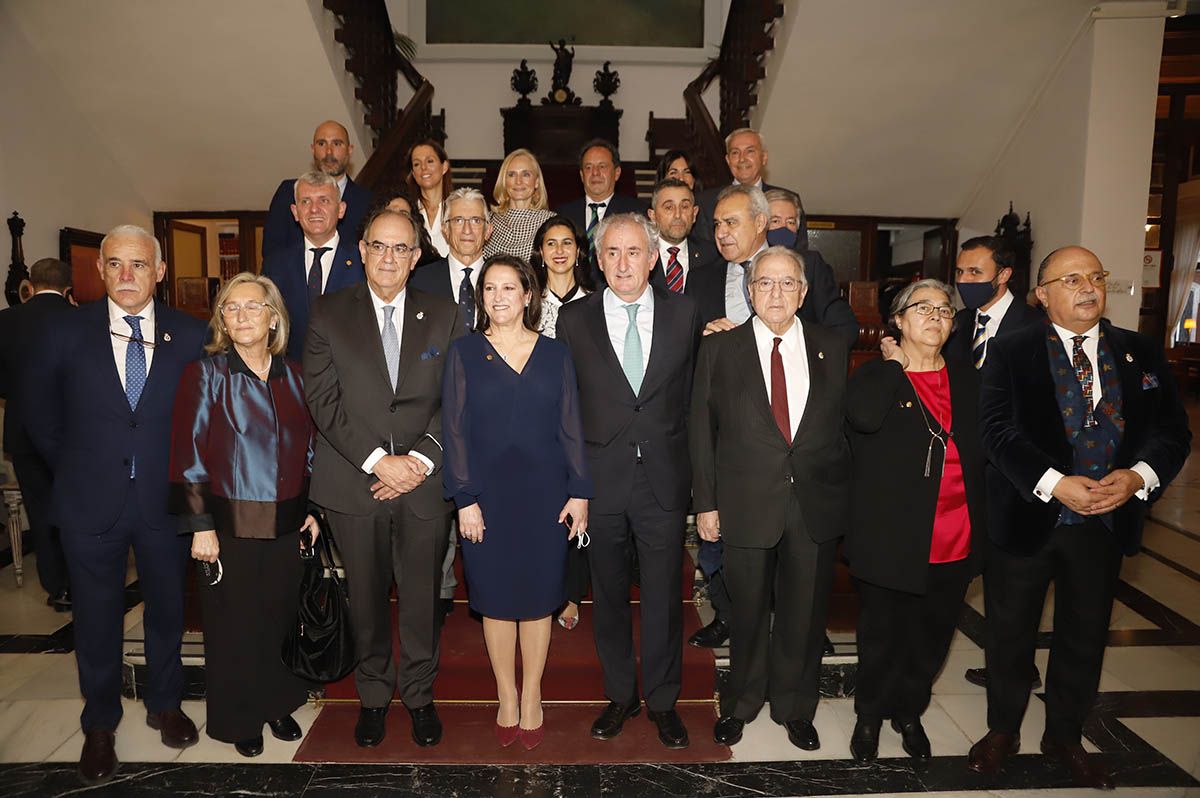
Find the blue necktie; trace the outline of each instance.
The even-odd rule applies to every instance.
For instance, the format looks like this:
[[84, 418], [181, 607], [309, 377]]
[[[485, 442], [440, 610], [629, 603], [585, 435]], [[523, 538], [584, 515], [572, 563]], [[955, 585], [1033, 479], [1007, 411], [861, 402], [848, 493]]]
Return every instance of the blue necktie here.
[[474, 287], [470, 279], [470, 275], [473, 269], [469, 267], [464, 269], [464, 277], [460, 285], [458, 300], [460, 312], [464, 320], [467, 331], [471, 332], [474, 328], [475, 300]]
[[[146, 383], [147, 375], [147, 365], [146, 356], [140, 324], [143, 317], [128, 315], [124, 317], [131, 329], [131, 339], [128, 343], [126, 352], [125, 375], [125, 391], [131, 410], [136, 410], [138, 404]], [[136, 465], [132, 457], [130, 463], [131, 468], [130, 479], [134, 478]]]

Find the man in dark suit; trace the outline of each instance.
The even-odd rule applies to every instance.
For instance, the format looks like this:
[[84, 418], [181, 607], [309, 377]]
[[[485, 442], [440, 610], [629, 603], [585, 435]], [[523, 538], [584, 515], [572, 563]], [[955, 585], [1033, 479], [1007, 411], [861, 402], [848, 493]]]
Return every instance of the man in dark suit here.
[[596, 644], [610, 703], [590, 729], [593, 737], [607, 740], [620, 734], [625, 720], [641, 711], [630, 607], [630, 547], [635, 547], [640, 565], [641, 663], [642, 691], [661, 742], [670, 749], [688, 746], [688, 734], [674, 707], [681, 687], [682, 631], [681, 576], [685, 519], [690, 499], [691, 477], [687, 451], [686, 424], [696, 343], [701, 328], [698, 313], [692, 300], [648, 283], [658, 252], [657, 232], [643, 216], [631, 214], [607, 216], [596, 231], [597, 250], [609, 287], [561, 308], [556, 334], [571, 350], [579, 382], [584, 430], [596, 493], [591, 505], [589, 555], [593, 586]]
[[[442, 613], [437, 611], [441, 566], [447, 547], [450, 506], [441, 496], [441, 386], [445, 355], [451, 339], [462, 333], [454, 303], [406, 287], [412, 266], [419, 258], [416, 229], [408, 216], [383, 209], [369, 219], [360, 247], [367, 281], [322, 298], [315, 306], [303, 359], [307, 402], [318, 432], [310, 498], [325, 509], [343, 558], [359, 662], [355, 676], [361, 707], [354, 738], [360, 747], [376, 746], [384, 739], [386, 714], [396, 687], [412, 719], [412, 737], [419, 746], [436, 745], [443, 731], [433, 703], [433, 684], [437, 673]], [[397, 583], [401, 653], [398, 665], [393, 659], [389, 589]]]
[[1089, 758], [1080, 744], [1081, 730], [1095, 700], [1122, 556], [1138, 553], [1147, 507], [1177, 475], [1191, 449], [1188, 421], [1160, 343], [1103, 320], [1107, 273], [1094, 253], [1076, 245], [1053, 251], [1039, 266], [1036, 292], [1048, 315], [1048, 322], [1028, 326], [991, 341], [982, 377], [981, 418], [987, 466], [989, 548], [986, 555], [988, 733], [969, 752], [969, 767], [979, 773], [994, 773], [1019, 747], [1018, 733], [1028, 700], [1039, 620], [1049, 583], [1055, 583], [1055, 615], [1045, 693], [1046, 719], [1040, 750], [1065, 765], [1079, 785], [1111, 790], [1112, 779], [1101, 762]]
[[71, 610], [68, 573], [58, 528], [49, 521], [52, 475], [48, 464], [36, 450], [29, 436], [20, 388], [31, 365], [33, 351], [46, 336], [54, 333], [59, 322], [75, 309], [65, 295], [71, 290], [71, 266], [54, 258], [44, 258], [31, 265], [29, 277], [35, 294], [23, 304], [0, 311], [0, 397], [6, 400], [3, 435], [3, 451], [10, 456], [19, 486], [33, 541], [40, 584], [48, 595], [46, 603], [60, 613]]
[[[957, 289], [965, 308], [956, 314], [953, 329], [945, 347], [946, 354], [981, 370], [986, 360], [987, 348], [990, 340], [1043, 319], [1044, 315], [1024, 302], [1023, 294], [1019, 298], [1009, 288], [1017, 258], [1005, 240], [996, 236], [979, 236], [966, 240], [961, 246], [955, 269]], [[966, 669], [964, 679], [978, 686], [986, 687], [987, 671], [983, 667]], [[1041, 687], [1041, 679], [1035, 664], [1032, 675], [1033, 688]]]
[[291, 212], [304, 234], [265, 259], [262, 273], [271, 278], [279, 288], [287, 310], [291, 327], [287, 356], [299, 363], [303, 355], [305, 337], [312, 305], [321, 296], [363, 281], [364, 274], [357, 241], [353, 235], [342, 236], [337, 221], [345, 216], [346, 202], [339, 200], [335, 180], [325, 172], [313, 171], [300, 176], [294, 183], [295, 202], [291, 206]]
[[815, 714], [825, 626], [837, 541], [844, 534], [849, 495], [850, 455], [843, 428], [848, 349], [832, 332], [796, 318], [806, 290], [802, 257], [786, 247], [772, 247], [756, 257], [751, 270], [751, 296], [756, 316], [733, 330], [711, 336], [702, 343], [697, 366], [689, 430], [694, 476], [693, 501], [699, 534], [707, 541], [724, 540], [724, 576], [732, 602], [730, 630], [730, 678], [721, 691], [720, 717], [714, 728], [715, 741], [732, 746], [768, 699], [772, 719], [786, 727], [790, 742], [807, 751], [821, 746], [812, 720]]
[[154, 287], [167, 271], [156, 239], [140, 227], [125, 225], [112, 229], [102, 241], [97, 266], [108, 296], [60, 319], [54, 334], [43, 337], [26, 373], [25, 416], [33, 443], [54, 472], [50, 521], [58, 525], [69, 571], [74, 611], [74, 636], [80, 683], [85, 703], [81, 718], [84, 740], [79, 770], [86, 783], [106, 782], [116, 770], [115, 731], [121, 718], [121, 660], [128, 551], [133, 546], [145, 608], [145, 638], [149, 675], [144, 697], [147, 725], [160, 731], [163, 744], [182, 749], [198, 742], [195, 724], [180, 710], [184, 681], [180, 652], [183, 626], [183, 587], [189, 542], [177, 534], [177, 519], [167, 513], [168, 462], [174, 394], [184, 367], [202, 354], [206, 325], [153, 300]]
[[657, 283], [660, 276], [663, 286], [677, 293], [685, 293], [689, 273], [693, 270], [710, 266], [721, 260], [713, 244], [696, 239], [692, 233], [698, 211], [692, 188], [681, 180], [669, 178], [661, 181], [655, 186], [648, 215], [659, 231], [659, 257], [651, 279]]
[[556, 212], [573, 220], [581, 231], [585, 232], [589, 245], [588, 256], [593, 266], [593, 276], [598, 286], [604, 286], [604, 276], [595, 257], [595, 231], [598, 224], [608, 214], [646, 213], [646, 205], [639, 198], [616, 194], [616, 185], [621, 173], [620, 158], [616, 147], [604, 139], [593, 139], [585, 144], [580, 152], [580, 176], [585, 196], [558, 206]]
[[[313, 156], [312, 171], [324, 172], [333, 178], [346, 209], [336, 226], [348, 241], [357, 241], [360, 228], [372, 200], [370, 191], [351, 180], [347, 171], [354, 148], [345, 127], [336, 121], [329, 120], [318, 126], [314, 133], [311, 147]], [[294, 247], [302, 242], [302, 230], [290, 209], [294, 201], [294, 179], [288, 179], [281, 182], [271, 201], [263, 232], [262, 255], [264, 260], [274, 253]]]
[[[725, 139], [726, 160], [734, 185], [760, 188], [764, 192], [781, 187], [766, 183], [763, 178], [768, 160], [768, 152], [759, 133], [751, 128], [740, 128], [731, 132]], [[725, 185], [719, 185], [699, 193], [697, 203], [700, 208], [697, 223], [697, 236], [708, 241], [714, 240], [715, 209]], [[807, 247], [807, 222], [802, 204], [799, 209], [797, 232], [799, 241], [804, 243], [796, 248], [802, 251]]]
[[430, 262], [415, 270], [411, 277], [411, 286], [421, 291], [450, 299], [459, 305], [459, 318], [467, 334], [474, 330], [475, 294], [479, 275], [484, 262], [483, 249], [492, 232], [485, 196], [475, 188], [466, 187], [454, 190], [445, 200], [442, 225], [449, 250], [447, 257]]

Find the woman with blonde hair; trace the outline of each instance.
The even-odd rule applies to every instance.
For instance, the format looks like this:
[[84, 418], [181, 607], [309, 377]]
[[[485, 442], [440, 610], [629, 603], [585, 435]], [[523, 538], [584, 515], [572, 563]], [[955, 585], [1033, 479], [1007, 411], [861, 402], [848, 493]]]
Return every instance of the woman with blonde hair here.
[[255, 757], [263, 751], [263, 723], [281, 740], [294, 741], [303, 736], [291, 713], [307, 701], [307, 684], [281, 664], [281, 645], [296, 616], [302, 568], [297, 531], [319, 536], [319, 525], [306, 508], [313, 435], [299, 365], [285, 360], [289, 326], [287, 313], [276, 285], [266, 277], [245, 272], [230, 279], [219, 293], [210, 325], [209, 357], [190, 364], [182, 375], [175, 399], [170, 465], [170, 510], [179, 516], [181, 533], [192, 535], [191, 557], [201, 562], [200, 594], [203, 610], [207, 692], [207, 735], [232, 744], [242, 756]]
[[493, 193], [496, 203], [491, 218], [492, 234], [485, 246], [483, 253], [485, 260], [499, 254], [512, 255], [528, 262], [532, 254], [534, 237], [541, 225], [554, 214], [548, 208], [548, 200], [539, 163], [533, 153], [525, 149], [517, 149], [508, 154], [502, 163]]

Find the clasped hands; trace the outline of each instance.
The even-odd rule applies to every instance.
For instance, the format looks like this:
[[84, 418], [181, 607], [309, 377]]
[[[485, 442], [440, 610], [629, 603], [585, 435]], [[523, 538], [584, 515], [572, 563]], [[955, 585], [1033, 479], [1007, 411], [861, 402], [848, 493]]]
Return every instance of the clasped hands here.
[[1120, 507], [1144, 487], [1144, 480], [1138, 473], [1130, 469], [1116, 469], [1098, 481], [1082, 476], [1066, 476], [1059, 480], [1053, 491], [1053, 496], [1069, 509], [1080, 515], [1087, 516], [1101, 515]]
[[371, 487], [373, 497], [380, 501], [386, 501], [412, 491], [424, 481], [427, 475], [427, 466], [413, 455], [385, 455], [373, 466], [372, 473], [379, 478]]
[[[589, 503], [587, 499], [577, 498], [569, 498], [564, 505], [558, 517], [558, 523], [568, 525], [568, 541], [587, 532]], [[476, 503], [458, 510], [459, 533], [465, 539], [474, 543], [482, 542], [486, 527], [480, 506]]]

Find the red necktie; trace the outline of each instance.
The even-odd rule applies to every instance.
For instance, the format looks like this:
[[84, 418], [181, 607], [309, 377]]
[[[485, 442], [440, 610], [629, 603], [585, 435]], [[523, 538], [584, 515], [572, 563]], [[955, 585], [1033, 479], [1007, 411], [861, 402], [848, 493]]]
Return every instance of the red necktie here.
[[781, 343], [781, 338], [775, 336], [771, 359], [771, 403], [772, 413], [778, 427], [786, 442], [790, 445], [792, 438], [792, 431], [789, 416], [786, 381], [782, 358], [779, 348]]
[[678, 293], [682, 293], [684, 286], [684, 278], [683, 269], [677, 258], [679, 247], [672, 246], [667, 248], [669, 258], [666, 270], [666, 278], [668, 290]]

